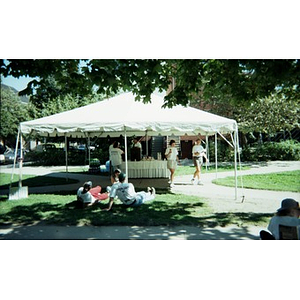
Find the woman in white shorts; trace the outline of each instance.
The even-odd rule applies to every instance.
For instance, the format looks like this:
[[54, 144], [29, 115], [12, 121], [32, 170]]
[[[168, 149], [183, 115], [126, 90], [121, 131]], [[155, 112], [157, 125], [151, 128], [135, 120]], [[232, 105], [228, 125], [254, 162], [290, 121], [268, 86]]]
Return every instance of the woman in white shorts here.
[[194, 184], [196, 177], [198, 180], [197, 184], [202, 185], [202, 183], [200, 179], [201, 169], [201, 167], [203, 163], [203, 156], [206, 160], [207, 163], [208, 161], [208, 159], [205, 152], [207, 151], [202, 147], [200, 138], [199, 137], [196, 141], [196, 144], [193, 146], [192, 151], [193, 162], [196, 169], [192, 178], [191, 183]]
[[167, 167], [170, 171], [170, 182], [169, 182], [171, 187], [174, 187], [174, 174], [177, 167], [178, 155], [178, 150], [176, 149], [176, 145], [175, 140], [171, 140], [169, 143], [169, 148], [168, 146], [165, 152], [165, 155], [167, 159]]

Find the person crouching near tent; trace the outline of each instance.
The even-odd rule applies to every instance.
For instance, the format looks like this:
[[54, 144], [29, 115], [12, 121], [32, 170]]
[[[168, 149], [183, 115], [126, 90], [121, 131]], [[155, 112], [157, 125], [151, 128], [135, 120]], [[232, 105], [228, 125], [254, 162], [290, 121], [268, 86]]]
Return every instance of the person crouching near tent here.
[[170, 187], [174, 187], [174, 177], [175, 171], [177, 167], [177, 162], [179, 161], [178, 156], [178, 151], [176, 147], [176, 143], [175, 140], [170, 140], [169, 145], [166, 150], [165, 153], [166, 159], [167, 157], [167, 168], [169, 169], [170, 173], [170, 179], [169, 184], [170, 182]]
[[129, 207], [130, 206], [135, 207], [139, 206], [148, 201], [155, 199], [155, 189], [154, 187], [150, 188], [148, 186], [148, 192], [140, 191], [142, 192], [136, 192], [134, 187], [132, 183], [125, 183], [126, 174], [120, 172], [119, 177], [119, 182], [113, 184], [110, 191], [110, 200], [107, 208], [106, 208], [102, 210], [107, 211], [111, 210], [114, 200], [116, 197], [125, 205]]
[[101, 193], [101, 186], [92, 187], [92, 182], [90, 181], [86, 181], [83, 186], [78, 189], [77, 194], [77, 200], [81, 207], [86, 207], [91, 206], [97, 204], [99, 201], [103, 200], [108, 199], [109, 195], [109, 193], [105, 192], [106, 193]]

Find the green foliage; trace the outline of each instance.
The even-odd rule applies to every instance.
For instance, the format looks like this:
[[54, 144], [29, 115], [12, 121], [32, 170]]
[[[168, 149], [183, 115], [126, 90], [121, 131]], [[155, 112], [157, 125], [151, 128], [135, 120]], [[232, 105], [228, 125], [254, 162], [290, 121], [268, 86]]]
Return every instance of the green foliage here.
[[99, 167], [100, 165], [100, 160], [98, 158], [95, 158], [91, 159], [90, 163], [90, 167]]
[[300, 143], [296, 141], [290, 140], [286, 140], [288, 141], [282, 141], [277, 143], [273, 142], [264, 143], [261, 148], [262, 155], [266, 157], [268, 157], [272, 160], [300, 160]]
[[269, 60], [263, 59], [257, 60], [253, 59], [247, 60], [234, 59], [226, 60], [211, 59], [207, 60], [179, 59], [128, 59], [76, 60], [41, 60], [37, 59], [33, 60], [9, 60], [6, 65], [2, 60], [1, 73], [5, 76], [11, 75], [17, 77], [25, 75], [35, 78], [21, 94], [34, 94], [35, 89], [37, 101], [43, 102], [61, 95], [69, 95], [82, 97], [86, 95], [92, 95], [96, 88], [98, 93], [108, 95], [116, 93], [121, 90], [125, 91], [130, 90], [136, 94], [136, 100], [150, 101], [150, 96], [156, 89], [167, 90], [172, 78], [175, 78], [175, 88], [166, 98], [165, 106], [172, 106], [178, 104], [187, 105], [192, 98], [198, 100], [225, 99], [225, 102], [236, 103], [244, 102], [249, 104], [256, 99], [267, 97], [278, 90], [287, 97], [294, 99], [299, 99], [299, 87], [300, 61], [291, 59]]
[[[234, 149], [231, 147], [229, 145], [226, 141], [220, 139], [217, 143], [217, 160], [220, 162], [233, 162], [234, 160]], [[211, 162], [215, 161], [215, 142], [214, 140], [210, 142], [209, 143], [209, 158]]]
[[1, 93], [0, 106], [1, 111], [0, 114], [0, 137], [9, 144], [13, 144], [10, 146], [14, 146], [14, 140], [16, 135], [17, 135], [19, 123], [28, 119], [28, 114], [26, 104], [22, 103], [19, 98], [12, 90], [8, 89], [1, 89]]
[[33, 165], [52, 166], [66, 165], [65, 164], [65, 153], [63, 149], [59, 149], [55, 149], [47, 150], [42, 152], [32, 151], [26, 154], [26, 159], [32, 162]]
[[31, 104], [29, 108], [29, 113], [32, 118], [38, 118], [43, 117], [70, 110], [86, 105], [99, 101], [102, 99], [99, 95], [94, 95], [82, 97], [77, 96], [73, 96], [70, 94], [58, 96], [54, 98], [47, 98], [47, 100], [43, 101], [36, 95], [31, 97]]
[[97, 159], [99, 160], [101, 165], [105, 165], [106, 161], [109, 159], [108, 146], [104, 145], [101, 146], [103, 147], [97, 147], [95, 150], [91, 151], [91, 159]]
[[267, 133], [269, 134], [278, 132], [284, 130], [291, 130], [300, 126], [299, 118], [300, 112], [300, 97], [293, 99], [283, 97], [279, 92], [268, 97], [259, 99], [252, 101], [250, 107], [234, 106], [232, 114], [233, 116], [239, 124], [239, 130], [244, 133], [255, 132]]
[[297, 161], [300, 160], [300, 143], [296, 141], [292, 140], [285, 140], [287, 141], [275, 142], [266, 142], [262, 144], [255, 144], [251, 147], [247, 146], [243, 148], [241, 155], [242, 161], [256, 161], [279, 160], [293, 160]]

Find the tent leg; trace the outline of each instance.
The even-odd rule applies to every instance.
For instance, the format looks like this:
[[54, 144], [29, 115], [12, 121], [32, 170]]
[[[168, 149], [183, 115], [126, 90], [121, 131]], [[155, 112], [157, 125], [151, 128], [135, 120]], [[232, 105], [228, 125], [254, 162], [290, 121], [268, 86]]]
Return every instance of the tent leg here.
[[90, 136], [88, 133], [88, 159], [89, 165], [90, 167], [91, 153], [90, 150], [91, 152], [90, 147]]
[[238, 148], [237, 141], [237, 131], [235, 131], [234, 134], [234, 167], [235, 183], [235, 200], [237, 200], [237, 146]]
[[[206, 135], [206, 154], [209, 160], [209, 152], [208, 139], [208, 135]], [[206, 173], [208, 171], [208, 167], [207, 160], [205, 164], [206, 166]]]
[[66, 134], [65, 137], [65, 155], [66, 171], [66, 181], [68, 181], [68, 142]]
[[217, 168], [218, 164], [217, 157], [217, 133], [215, 133], [215, 168], [216, 180], [218, 176], [217, 173]]
[[10, 187], [11, 189], [14, 174], [16, 163], [17, 154], [19, 141], [20, 133], [20, 129], [19, 127], [18, 131], [15, 150], [14, 160], [12, 172], [11, 174]]
[[[19, 167], [19, 189], [23, 188], [22, 187], [22, 175], [23, 159], [23, 148], [22, 144], [23, 142], [22, 135], [20, 132], [20, 150]], [[15, 153], [15, 157], [17, 154], [18, 153]]]
[[127, 145], [127, 138], [126, 127], [124, 130], [125, 146], [125, 171], [126, 177], [125, 181], [128, 182], [128, 160]]
[[[21, 199], [28, 198], [28, 186], [22, 187], [22, 175], [23, 161], [22, 136], [21, 129], [19, 129], [18, 134], [16, 147], [15, 151], [14, 162], [14, 167], [15, 165], [17, 156], [18, 144], [20, 141], [20, 149], [19, 168], [19, 180], [18, 187], [11, 187], [12, 181], [12, 177], [11, 180], [9, 192], [9, 200], [16, 200]], [[13, 167], [13, 171], [14, 173], [14, 169]]]
[[148, 143], [148, 137], [147, 130], [145, 134], [146, 146], [146, 156], [147, 158], [149, 154]]
[[[241, 159], [240, 152], [239, 143], [238, 130], [237, 133], [237, 151], [238, 157], [239, 169], [240, 171], [242, 170], [241, 163]], [[243, 182], [242, 174], [240, 173], [240, 177], [239, 175], [241, 182], [242, 197], [242, 201], [241, 202], [243, 203], [245, 199], [244, 189]]]

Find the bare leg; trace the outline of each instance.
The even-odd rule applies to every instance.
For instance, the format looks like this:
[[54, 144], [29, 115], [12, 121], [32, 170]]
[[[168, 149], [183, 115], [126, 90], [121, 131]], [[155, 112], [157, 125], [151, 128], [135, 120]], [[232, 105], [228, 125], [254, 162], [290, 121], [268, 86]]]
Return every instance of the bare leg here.
[[172, 184], [174, 180], [174, 177], [175, 169], [169, 169], [171, 173], [170, 178]]

